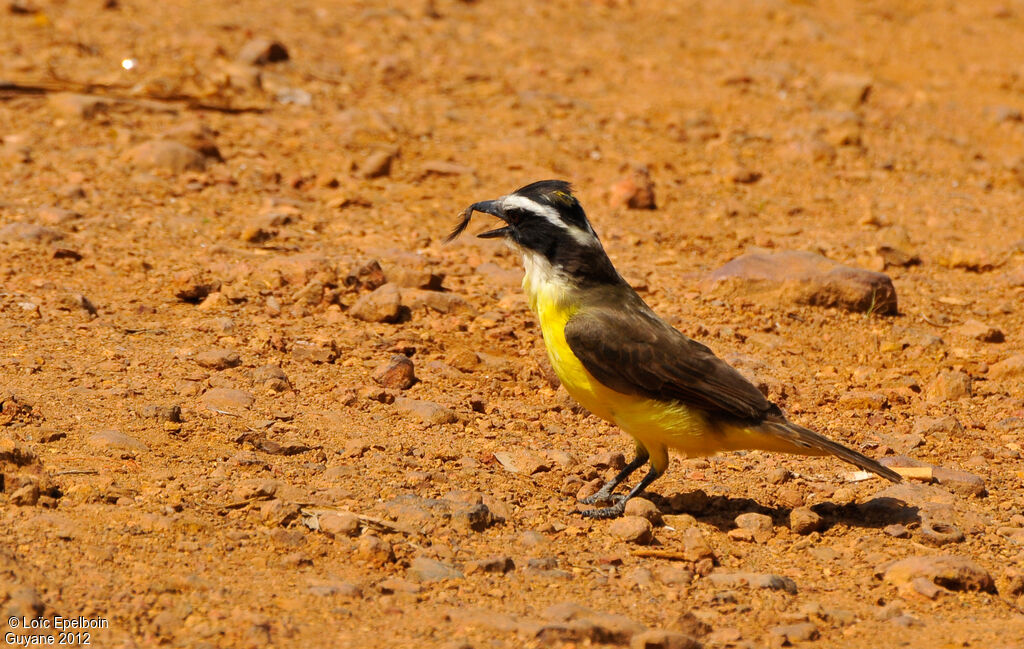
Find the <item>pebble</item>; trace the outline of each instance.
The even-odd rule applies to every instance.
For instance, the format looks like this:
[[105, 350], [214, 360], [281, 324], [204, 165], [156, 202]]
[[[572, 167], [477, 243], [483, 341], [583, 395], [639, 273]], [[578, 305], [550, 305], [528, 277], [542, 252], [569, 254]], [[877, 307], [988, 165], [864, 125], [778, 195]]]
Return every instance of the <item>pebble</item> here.
[[104, 430], [91, 435], [88, 440], [89, 445], [98, 448], [117, 449], [121, 449], [137, 451], [147, 450], [148, 446], [140, 440], [115, 430]]
[[1004, 360], [991, 365], [987, 374], [988, 378], [997, 380], [1024, 376], [1024, 354], [1017, 354]]
[[949, 416], [937, 417], [923, 416], [916, 419], [911, 433], [928, 437], [940, 434], [956, 437], [962, 434], [965, 430], [963, 426], [955, 417]]
[[237, 352], [227, 349], [218, 349], [216, 350], [210, 350], [197, 353], [194, 358], [195, 362], [202, 367], [211, 369], [220, 370], [236, 367], [242, 363], [241, 358]]
[[235, 59], [238, 63], [261, 66], [266, 64], [286, 61], [290, 58], [287, 49], [280, 42], [262, 38], [257, 38], [249, 41], [241, 48]]
[[586, 464], [595, 468], [603, 470], [608, 469], [620, 470], [625, 467], [626, 463], [624, 453], [612, 451], [607, 451], [590, 457], [586, 460]]
[[821, 92], [822, 102], [831, 108], [839, 110], [848, 110], [857, 108], [866, 101], [874, 81], [869, 77], [855, 74], [828, 72], [821, 79]]
[[35, 243], [46, 244], [55, 242], [64, 238], [64, 233], [58, 230], [40, 225], [20, 222], [12, 222], [0, 227], [0, 242], [9, 241], [17, 241], [29, 243]]
[[646, 518], [638, 516], [624, 516], [617, 519], [610, 524], [607, 531], [613, 536], [624, 542], [645, 545], [649, 544], [653, 539], [653, 527], [650, 521]]
[[450, 292], [441, 292], [430, 290], [408, 288], [401, 291], [401, 299], [403, 306], [411, 310], [427, 308], [439, 313], [463, 313], [475, 315], [476, 311], [463, 297]]
[[92, 119], [108, 111], [110, 107], [110, 103], [102, 97], [68, 92], [59, 92], [48, 95], [48, 103], [56, 112], [65, 116], [83, 119]]
[[291, 384], [287, 375], [282, 368], [276, 365], [265, 365], [253, 370], [251, 376], [253, 381], [263, 387], [275, 392], [282, 392], [291, 389]]
[[962, 531], [956, 527], [948, 523], [942, 522], [935, 522], [928, 520], [923, 520], [921, 526], [917, 531], [917, 535], [924, 544], [935, 546], [940, 546], [952, 543], [962, 542], [965, 537]]
[[930, 402], [937, 403], [955, 401], [972, 395], [972, 382], [970, 377], [964, 372], [957, 370], [941, 371], [927, 386], [926, 393]]
[[771, 517], [763, 514], [755, 513], [744, 513], [736, 517], [734, 521], [738, 528], [746, 530], [756, 534], [761, 533], [771, 533], [773, 530], [773, 522]]
[[503, 451], [495, 452], [494, 456], [503, 467], [510, 472], [525, 475], [531, 475], [545, 471], [549, 471], [552, 467], [552, 462], [549, 457], [542, 453], [527, 449], [517, 449], [512, 451]]
[[318, 517], [319, 530], [324, 533], [332, 537], [347, 536], [354, 536], [358, 534], [360, 529], [360, 524], [358, 516], [350, 512], [327, 512]]
[[381, 565], [395, 561], [395, 555], [391, 544], [374, 534], [371, 533], [362, 535], [359, 539], [355, 553], [356, 557], [373, 564]]
[[672, 511], [676, 512], [694, 514], [699, 514], [706, 510], [710, 504], [711, 500], [707, 493], [699, 489], [691, 492], [673, 494], [670, 498], [669, 503]]
[[350, 308], [348, 314], [360, 320], [371, 322], [394, 323], [400, 319], [402, 312], [401, 294], [397, 286], [386, 284], [359, 298]]
[[885, 395], [877, 392], [863, 391], [853, 391], [842, 394], [839, 399], [838, 404], [839, 408], [853, 410], [869, 410], [876, 411], [885, 408], [888, 404], [888, 400]]
[[630, 641], [630, 649], [701, 649], [701, 643], [692, 636], [682, 633], [664, 630], [649, 630], [635, 634]]
[[998, 328], [987, 325], [976, 319], [969, 319], [961, 325], [953, 329], [953, 332], [961, 336], [982, 342], [995, 343], [999, 343], [1004, 342], [1005, 337], [1002, 331]]
[[470, 561], [465, 565], [465, 575], [473, 574], [477, 572], [497, 574], [505, 574], [515, 569], [515, 564], [511, 557], [505, 556]]
[[202, 153], [179, 142], [168, 140], [151, 140], [138, 145], [129, 151], [127, 155], [128, 159], [137, 166], [144, 169], [161, 169], [176, 173], [181, 173], [189, 171], [205, 171], [207, 164], [207, 159]]
[[891, 524], [882, 529], [884, 533], [895, 538], [910, 538], [910, 531], [905, 525], [899, 524]]
[[797, 594], [797, 585], [792, 579], [775, 574], [743, 572], [714, 572], [706, 577], [716, 586], [725, 587], [745, 586], [756, 589], [781, 590], [793, 594]]
[[645, 498], [635, 497], [626, 502], [624, 512], [625, 516], [637, 516], [646, 519], [653, 525], [660, 525], [662, 521], [661, 513], [655, 504]]
[[144, 418], [149, 418], [167, 422], [181, 422], [181, 408], [177, 405], [146, 404], [138, 408], [137, 413]]
[[416, 416], [425, 424], [429, 426], [453, 423], [458, 422], [458, 417], [454, 411], [437, 403], [431, 401], [417, 400], [398, 396], [394, 401], [394, 406], [397, 412]]
[[413, 559], [410, 565], [407, 574], [411, 580], [422, 583], [444, 581], [454, 579], [462, 579], [464, 576], [462, 572], [440, 561], [420, 556]]
[[805, 642], [818, 639], [820, 635], [817, 626], [810, 622], [802, 622], [793, 624], [783, 625], [773, 627], [769, 630], [772, 635], [780, 637], [784, 642], [789, 643]]
[[978, 563], [967, 557], [952, 555], [940, 555], [936, 556], [916, 556], [894, 562], [883, 568], [884, 581], [898, 586], [909, 583], [918, 578], [923, 578], [947, 589], [957, 591], [972, 591], [995, 592], [994, 582], [990, 574]]
[[683, 536], [684, 556], [688, 561], [697, 562], [703, 560], [709, 560], [714, 563], [715, 555], [705, 536], [698, 527], [689, 527], [684, 529]]
[[372, 374], [372, 379], [383, 387], [402, 390], [409, 389], [417, 380], [415, 374], [413, 360], [402, 354], [393, 354], [390, 359], [377, 367]]
[[814, 253], [802, 251], [783, 251], [767, 253], [758, 252], [745, 254], [731, 261], [709, 274], [702, 282], [705, 289], [718, 294], [762, 299], [771, 302], [792, 303], [823, 307], [835, 307], [854, 312], [867, 312], [884, 315], [893, 315], [898, 312], [896, 292], [890, 278], [882, 273], [848, 267]]
[[366, 158], [360, 166], [359, 171], [363, 178], [370, 179], [389, 176], [391, 172], [392, 165], [397, 156], [397, 152], [393, 150], [382, 150], [371, 154]]
[[41, 492], [38, 484], [33, 481], [14, 490], [9, 496], [8, 503], [18, 506], [33, 506], [37, 504], [40, 498]]
[[794, 533], [804, 535], [819, 531], [823, 528], [824, 524], [823, 518], [809, 507], [797, 507], [790, 512], [789, 520], [790, 528]]
[[205, 407], [211, 410], [237, 411], [247, 409], [254, 403], [255, 399], [254, 395], [246, 391], [232, 388], [211, 388], [202, 395], [201, 401]]
[[654, 185], [647, 167], [641, 166], [633, 169], [631, 173], [613, 184], [610, 189], [609, 200], [610, 206], [614, 208], [644, 209], [651, 210], [656, 209]]
[[443, 291], [444, 274], [434, 273], [422, 268], [413, 268], [398, 266], [389, 269], [386, 274], [387, 282], [399, 287], [432, 291]]

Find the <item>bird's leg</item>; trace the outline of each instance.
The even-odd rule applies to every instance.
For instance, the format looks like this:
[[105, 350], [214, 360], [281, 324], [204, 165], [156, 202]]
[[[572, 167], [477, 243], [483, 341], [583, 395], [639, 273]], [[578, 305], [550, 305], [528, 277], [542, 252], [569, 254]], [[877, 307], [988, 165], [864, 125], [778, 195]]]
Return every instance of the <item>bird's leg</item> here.
[[586, 510], [580, 512], [582, 516], [593, 518], [615, 518], [623, 514], [627, 501], [641, 492], [662, 474], [652, 466], [652, 467], [645, 477], [624, 497], [616, 500], [615, 504], [609, 507]]
[[649, 457], [648, 451], [642, 446], [637, 443], [636, 450], [636, 457], [628, 464], [613, 478], [604, 484], [596, 493], [581, 500], [582, 503], [589, 504], [611, 500], [614, 489], [640, 467], [648, 461]]

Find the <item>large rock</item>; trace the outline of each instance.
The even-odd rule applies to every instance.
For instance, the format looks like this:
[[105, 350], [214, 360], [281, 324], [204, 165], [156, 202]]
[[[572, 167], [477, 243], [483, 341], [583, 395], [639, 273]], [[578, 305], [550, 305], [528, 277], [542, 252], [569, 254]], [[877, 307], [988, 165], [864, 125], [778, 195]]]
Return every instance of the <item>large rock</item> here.
[[891, 279], [883, 273], [848, 267], [814, 253], [801, 251], [783, 251], [778, 253], [758, 252], [745, 254], [729, 262], [711, 273], [703, 282], [704, 289], [721, 294], [747, 297], [770, 303], [793, 303], [827, 307], [836, 307], [855, 312], [868, 312], [888, 315], [897, 313], [897, 295]]
[[922, 556], [912, 557], [897, 561], [884, 568], [884, 581], [897, 585], [909, 583], [920, 577], [949, 590], [995, 592], [994, 582], [990, 574], [981, 566], [969, 558], [951, 555], [941, 555], [937, 556]]

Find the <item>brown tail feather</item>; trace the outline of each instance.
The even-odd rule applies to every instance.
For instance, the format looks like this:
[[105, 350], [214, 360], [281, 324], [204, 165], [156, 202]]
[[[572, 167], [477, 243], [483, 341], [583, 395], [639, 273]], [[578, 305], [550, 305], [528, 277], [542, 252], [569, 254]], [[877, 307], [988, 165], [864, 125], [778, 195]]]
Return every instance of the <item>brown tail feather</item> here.
[[827, 438], [813, 431], [795, 424], [781, 417], [768, 419], [762, 424], [763, 428], [780, 437], [798, 446], [822, 450], [858, 467], [872, 472], [893, 482], [898, 483], [902, 481], [902, 477], [894, 471], [867, 457], [860, 453]]

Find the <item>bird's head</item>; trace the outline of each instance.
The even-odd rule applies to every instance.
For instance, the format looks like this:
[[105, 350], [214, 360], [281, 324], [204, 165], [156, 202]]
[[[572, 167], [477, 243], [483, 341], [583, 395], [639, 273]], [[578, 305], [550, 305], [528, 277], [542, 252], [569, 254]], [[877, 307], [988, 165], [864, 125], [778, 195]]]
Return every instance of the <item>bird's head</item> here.
[[490, 214], [502, 220], [505, 226], [478, 234], [479, 238], [500, 238], [522, 255], [528, 264], [541, 264], [577, 280], [585, 280], [589, 276], [614, 274], [603, 248], [582, 207], [573, 194], [569, 183], [561, 180], [544, 180], [527, 185], [501, 198], [475, 203], [465, 210], [460, 222], [446, 240], [451, 241], [465, 230], [474, 212]]

